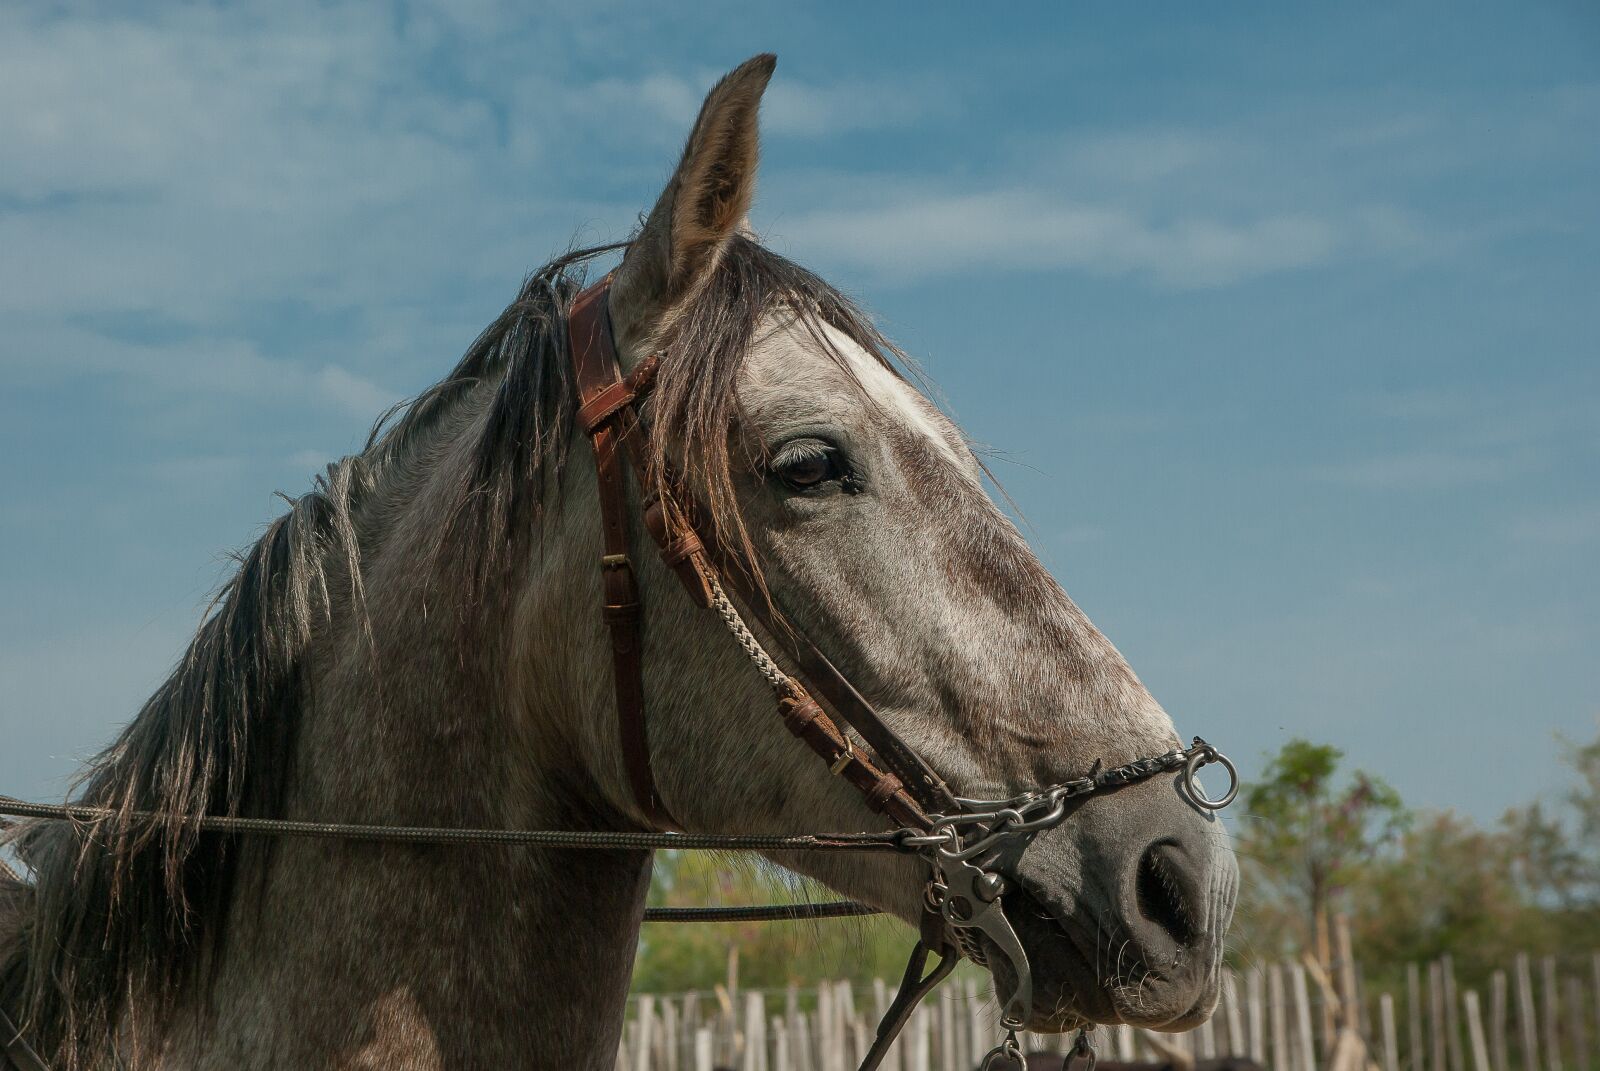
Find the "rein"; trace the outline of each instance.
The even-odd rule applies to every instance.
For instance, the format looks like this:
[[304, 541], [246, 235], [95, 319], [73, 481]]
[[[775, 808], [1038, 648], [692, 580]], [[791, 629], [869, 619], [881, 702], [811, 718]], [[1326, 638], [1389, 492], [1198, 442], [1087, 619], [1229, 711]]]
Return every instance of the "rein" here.
[[[190, 816], [74, 805], [43, 805], [0, 796], [0, 815], [72, 822], [88, 835], [112, 818], [209, 833], [440, 845], [508, 844], [551, 848], [652, 850], [886, 852], [916, 855], [927, 865], [919, 939], [860, 1071], [875, 1070], [921, 1000], [966, 956], [985, 966], [992, 951], [1007, 959], [1017, 983], [1001, 1009], [1006, 1038], [983, 1060], [983, 1069], [1022, 1064], [1016, 1038], [1032, 1007], [1032, 976], [1027, 955], [1006, 915], [1002, 898], [1013, 886], [987, 862], [1002, 846], [1027, 842], [1066, 820], [1069, 801], [1173, 772], [1191, 804], [1217, 811], [1235, 799], [1240, 783], [1233, 763], [1198, 736], [1191, 745], [1001, 800], [959, 798], [813, 643], [784, 620], [699, 519], [704, 512], [653, 470], [639, 408], [654, 382], [661, 355], [649, 355], [624, 377], [619, 366], [608, 308], [609, 277], [575, 296], [568, 317], [569, 348], [578, 394], [577, 423], [590, 438], [596, 465], [601, 517], [603, 614], [612, 650], [618, 736], [633, 800], [653, 829], [638, 831], [549, 831], [341, 824], [236, 816]], [[870, 810], [888, 816], [899, 828], [882, 832], [729, 835], [684, 833], [661, 799], [652, 773], [645, 712], [640, 589], [629, 548], [628, 466], [641, 489], [644, 526], [663, 561], [679, 578], [695, 605], [715, 613], [772, 689], [783, 724], [861, 794]], [[851, 901], [814, 904], [646, 909], [645, 921], [693, 922], [802, 920], [874, 914], [878, 909]], [[20, 1071], [48, 1071], [42, 1060], [0, 1009], [0, 1051]], [[1221, 798], [1207, 798], [1195, 776], [1211, 762], [1223, 766], [1231, 781]], [[786, 671], [747, 622], [747, 616], [799, 672]], [[1081, 1032], [1073, 1054], [1094, 1064], [1086, 1033]], [[930, 952], [939, 962], [927, 972]]]

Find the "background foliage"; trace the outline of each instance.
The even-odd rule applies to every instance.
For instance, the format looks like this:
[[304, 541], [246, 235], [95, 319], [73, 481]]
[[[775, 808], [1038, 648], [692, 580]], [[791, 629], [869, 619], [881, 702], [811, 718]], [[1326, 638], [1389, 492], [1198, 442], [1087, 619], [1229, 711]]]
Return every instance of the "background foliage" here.
[[[1411, 811], [1390, 788], [1359, 770], [1340, 775], [1338, 749], [1293, 740], [1271, 761], [1268, 779], [1252, 788], [1237, 827], [1237, 848], [1244, 873], [1244, 898], [1236, 928], [1236, 956], [1245, 961], [1316, 949], [1318, 934], [1310, 897], [1313, 871], [1322, 879], [1320, 908], [1350, 915], [1357, 961], [1374, 974], [1399, 973], [1404, 964], [1450, 954], [1466, 985], [1479, 984], [1493, 969], [1505, 967], [1516, 953], [1584, 956], [1600, 947], [1600, 740], [1582, 744], [1564, 741], [1564, 767], [1525, 780], [1530, 790], [1552, 795], [1511, 809], [1487, 827], [1453, 811]], [[1508, 775], [1487, 759], [1482, 770], [1461, 771], [1468, 791], [1472, 778]]]

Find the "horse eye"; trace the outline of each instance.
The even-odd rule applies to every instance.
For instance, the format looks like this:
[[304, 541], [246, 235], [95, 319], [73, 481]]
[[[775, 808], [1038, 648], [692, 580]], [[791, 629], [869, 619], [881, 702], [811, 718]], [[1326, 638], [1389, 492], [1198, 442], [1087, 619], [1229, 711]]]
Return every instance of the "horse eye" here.
[[809, 442], [792, 445], [781, 450], [770, 466], [772, 473], [790, 488], [802, 491], [812, 489], [830, 481], [843, 479], [844, 474], [837, 450], [823, 443]]

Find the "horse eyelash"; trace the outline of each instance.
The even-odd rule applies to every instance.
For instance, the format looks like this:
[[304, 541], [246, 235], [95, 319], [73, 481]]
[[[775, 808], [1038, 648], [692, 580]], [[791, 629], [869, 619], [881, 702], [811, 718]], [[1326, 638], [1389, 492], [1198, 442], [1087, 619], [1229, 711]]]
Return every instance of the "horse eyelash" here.
[[804, 440], [785, 444], [771, 458], [770, 467], [777, 469], [799, 462], [820, 459], [838, 453], [837, 449], [829, 444], [816, 440]]

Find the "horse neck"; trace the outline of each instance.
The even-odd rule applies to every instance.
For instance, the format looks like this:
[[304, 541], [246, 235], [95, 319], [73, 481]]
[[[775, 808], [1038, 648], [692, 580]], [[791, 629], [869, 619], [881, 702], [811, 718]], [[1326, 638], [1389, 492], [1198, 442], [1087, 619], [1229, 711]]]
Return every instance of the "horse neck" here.
[[269, 882], [258, 899], [240, 901], [233, 914], [224, 965], [211, 1001], [217, 1017], [195, 1026], [193, 1051], [173, 1065], [216, 1067], [557, 1067], [608, 1069], [614, 1065], [649, 865], [645, 853], [526, 852], [518, 848], [337, 848], [309, 844], [280, 848]]
[[[214, 997], [219, 1019], [194, 1033], [217, 1066], [613, 1067], [650, 867], [648, 852], [557, 851], [516, 847], [409, 847], [290, 840], [251, 846], [231, 914]], [[460, 634], [461, 615], [416, 581], [415, 553], [402, 526], [368, 563], [364, 616], [347, 606], [319, 642], [285, 807], [290, 817], [339, 821], [524, 828], [587, 828], [606, 820], [578, 767], [563, 756], [557, 740], [536, 738], [543, 716], [519, 679], [559, 681], [564, 671], [537, 663], [539, 649], [509, 624], [485, 626], [481, 635]], [[506, 672], [498, 651], [515, 649], [520, 671]]]

